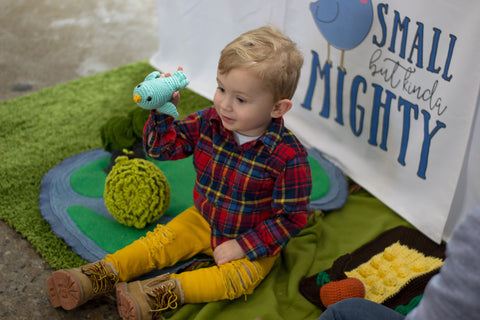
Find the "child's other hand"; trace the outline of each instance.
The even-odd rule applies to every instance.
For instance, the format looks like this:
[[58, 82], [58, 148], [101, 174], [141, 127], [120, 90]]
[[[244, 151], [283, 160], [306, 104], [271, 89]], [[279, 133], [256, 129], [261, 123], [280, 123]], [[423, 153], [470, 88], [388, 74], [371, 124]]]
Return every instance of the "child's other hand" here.
[[236, 240], [228, 240], [215, 248], [214, 253], [214, 259], [217, 265], [225, 264], [231, 261], [240, 259], [245, 257], [246, 255], [241, 247]]

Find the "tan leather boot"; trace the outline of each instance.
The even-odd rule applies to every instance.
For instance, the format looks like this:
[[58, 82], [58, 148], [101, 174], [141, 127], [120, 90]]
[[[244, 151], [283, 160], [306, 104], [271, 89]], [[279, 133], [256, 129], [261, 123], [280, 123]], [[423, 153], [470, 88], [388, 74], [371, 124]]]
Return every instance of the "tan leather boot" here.
[[119, 280], [117, 273], [111, 264], [102, 261], [98, 261], [78, 268], [54, 271], [47, 281], [47, 288], [51, 304], [55, 308], [60, 306], [66, 310], [70, 310], [96, 297], [104, 295], [111, 292], [115, 287]]
[[170, 278], [170, 274], [165, 274], [155, 278], [127, 283], [124, 282], [118, 283], [116, 291], [118, 311], [123, 320], [140, 320], [161, 319], [160, 313], [162, 312], [176, 309], [184, 303], [183, 293], [179, 280], [174, 278]]

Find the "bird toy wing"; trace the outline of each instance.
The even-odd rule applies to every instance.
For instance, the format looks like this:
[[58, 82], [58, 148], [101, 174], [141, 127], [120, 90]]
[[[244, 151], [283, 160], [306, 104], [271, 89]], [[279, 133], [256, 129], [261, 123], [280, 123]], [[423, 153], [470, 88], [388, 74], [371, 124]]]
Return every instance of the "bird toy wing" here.
[[159, 71], [155, 71], [146, 76], [144, 81], [136, 86], [133, 92], [133, 100], [142, 108], [151, 110], [156, 109], [165, 114], [167, 114], [175, 118], [178, 117], [178, 112], [176, 106], [170, 102], [172, 95], [177, 91], [186, 87], [189, 83], [189, 81], [182, 70], [178, 70], [173, 75], [165, 77], [161, 77]]

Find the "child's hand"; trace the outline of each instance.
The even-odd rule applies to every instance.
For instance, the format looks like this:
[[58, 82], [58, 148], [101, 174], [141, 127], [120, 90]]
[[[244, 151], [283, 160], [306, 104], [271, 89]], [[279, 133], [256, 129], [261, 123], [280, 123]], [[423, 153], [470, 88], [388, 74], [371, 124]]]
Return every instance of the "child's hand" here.
[[236, 240], [228, 240], [215, 248], [214, 253], [214, 259], [217, 265], [225, 264], [231, 261], [240, 259], [245, 257], [246, 255], [241, 247]]

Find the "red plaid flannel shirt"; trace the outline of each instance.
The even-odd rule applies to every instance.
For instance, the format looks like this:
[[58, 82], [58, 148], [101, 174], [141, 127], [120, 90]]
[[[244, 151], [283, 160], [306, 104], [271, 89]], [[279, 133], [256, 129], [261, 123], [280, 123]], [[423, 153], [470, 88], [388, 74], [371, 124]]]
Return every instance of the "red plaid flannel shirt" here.
[[306, 225], [312, 185], [310, 168], [306, 150], [292, 133], [284, 127], [282, 118], [275, 119], [264, 135], [256, 140], [239, 146], [235, 141], [231, 132], [224, 128], [214, 108], [211, 107], [190, 115], [183, 120], [175, 120], [171, 117], [152, 111], [144, 129], [144, 141], [148, 155], [157, 160], [174, 160], [184, 158], [193, 154], [196, 179], [193, 194], [195, 206], [211, 227], [211, 249], [230, 239], [236, 239], [250, 260], [262, 257], [275, 255]]

